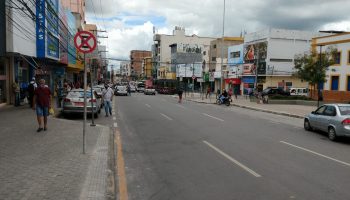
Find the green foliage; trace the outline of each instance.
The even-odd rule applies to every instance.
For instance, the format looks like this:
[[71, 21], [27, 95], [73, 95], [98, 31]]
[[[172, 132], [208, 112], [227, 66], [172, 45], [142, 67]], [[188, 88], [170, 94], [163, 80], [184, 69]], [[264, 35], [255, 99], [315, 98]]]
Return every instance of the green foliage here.
[[328, 67], [333, 65], [334, 63], [335, 54], [337, 53], [337, 49], [333, 47], [328, 47], [323, 53], [322, 51], [322, 55], [318, 54], [316, 51], [312, 51], [310, 54], [306, 54], [296, 55], [296, 56], [294, 60], [294, 66], [297, 71], [295, 75], [296, 75], [300, 78], [308, 82], [310, 83], [308, 84], [314, 85], [320, 82], [324, 82], [326, 78], [326, 71]]

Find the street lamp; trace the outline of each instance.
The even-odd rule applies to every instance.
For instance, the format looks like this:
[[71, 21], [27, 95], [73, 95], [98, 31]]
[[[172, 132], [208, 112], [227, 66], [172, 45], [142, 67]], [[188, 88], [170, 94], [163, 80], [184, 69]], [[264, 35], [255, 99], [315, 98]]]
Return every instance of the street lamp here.
[[318, 81], [317, 86], [317, 92], [318, 90], [317, 96], [318, 94], [317, 103], [317, 107], [319, 107], [319, 103], [320, 99], [322, 96], [320, 89], [320, 83], [319, 79], [322, 67], [322, 47], [325, 45], [320, 44], [316, 45], [320, 47], [319, 59], [320, 57], [319, 64], [319, 70], [317, 70], [316, 75]]
[[221, 52], [221, 67], [220, 65], [221, 70], [220, 71], [221, 75], [220, 82], [220, 86], [219, 86], [221, 93], [222, 91], [223, 75], [223, 52], [224, 38], [225, 22], [225, 0], [224, 0], [223, 13], [223, 19], [222, 34]]

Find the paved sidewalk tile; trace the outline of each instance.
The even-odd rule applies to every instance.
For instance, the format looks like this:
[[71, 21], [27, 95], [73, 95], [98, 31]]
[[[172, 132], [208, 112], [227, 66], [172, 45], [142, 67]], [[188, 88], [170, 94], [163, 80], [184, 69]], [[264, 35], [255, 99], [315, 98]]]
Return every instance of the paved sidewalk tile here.
[[[87, 155], [82, 155], [82, 123], [56, 119], [49, 116], [48, 131], [36, 133], [37, 125], [35, 113], [26, 107], [22, 106], [18, 108], [8, 107], [0, 109], [0, 199], [55, 199], [59, 200], [66, 199], [79, 199], [82, 191], [94, 192], [93, 189], [89, 189], [84, 188], [88, 176], [94, 175], [89, 166], [94, 166], [102, 172], [96, 175], [99, 184], [106, 180], [104, 176], [107, 170], [103, 160], [106, 160], [107, 152], [104, 141], [108, 139], [109, 132], [104, 133], [104, 128], [100, 127], [88, 127], [86, 132], [87, 140]], [[96, 188], [96, 191], [103, 193], [102, 188]], [[96, 167], [96, 162], [102, 163]], [[102, 184], [98, 187], [103, 187], [106, 185]]]

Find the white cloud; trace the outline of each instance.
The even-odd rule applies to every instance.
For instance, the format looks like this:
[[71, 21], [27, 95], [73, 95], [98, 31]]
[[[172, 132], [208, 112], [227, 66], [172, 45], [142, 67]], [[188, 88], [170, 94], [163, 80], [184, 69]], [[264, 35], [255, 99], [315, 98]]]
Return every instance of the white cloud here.
[[[153, 26], [156, 26], [157, 32], [164, 34], [171, 34], [174, 26], [183, 26], [186, 30], [186, 35], [196, 34], [200, 36], [216, 37], [220, 37], [222, 32], [223, 4], [224, 0], [204, 0], [198, 1], [178, 0], [174, 1], [164, 0], [86, 0], [87, 10], [87, 23], [96, 23], [100, 29], [105, 29], [102, 21], [96, 18], [105, 18], [105, 25], [108, 32], [108, 56], [116, 58], [128, 58], [130, 51], [134, 49], [147, 50], [151, 50], [151, 46], [153, 42]], [[225, 31], [225, 35], [230, 36], [238, 36], [243, 29], [252, 32], [268, 27], [284, 28], [315, 31], [328, 29], [337, 30], [350, 30], [350, 18], [348, 14], [348, 9], [350, 6], [350, 1], [346, 0], [292, 0], [268, 0], [262, 1], [258, 0], [242, 1], [238, 1], [226, 0]]]

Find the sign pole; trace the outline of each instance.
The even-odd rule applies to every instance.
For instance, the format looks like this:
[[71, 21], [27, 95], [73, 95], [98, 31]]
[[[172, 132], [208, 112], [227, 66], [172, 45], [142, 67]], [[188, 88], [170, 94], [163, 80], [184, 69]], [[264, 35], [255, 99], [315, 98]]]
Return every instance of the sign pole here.
[[87, 87], [87, 77], [86, 60], [86, 55], [84, 52], [84, 87], [84, 113], [83, 130], [83, 154], [87, 153], [86, 152], [86, 128], [87, 112]]
[[[87, 111], [87, 78], [86, 57], [86, 53], [90, 53], [95, 50], [95, 49], [97, 45], [96, 37], [91, 33], [87, 31], [80, 31], [75, 35], [74, 40], [74, 44], [77, 50], [80, 52], [84, 53], [84, 90], [83, 88], [84, 94], [84, 111], [83, 132], [83, 154], [87, 153], [86, 152], [86, 131]], [[93, 114], [93, 106], [92, 108], [92, 116]], [[91, 87], [92, 89], [92, 84]]]
[[[91, 64], [89, 61], [90, 75], [90, 82], [91, 98], [91, 102], [92, 114], [91, 118], [92, 116], [92, 124], [91, 122], [90, 126], [96, 126], [96, 124], [94, 122], [94, 118], [93, 105], [94, 101], [93, 88], [92, 89], [93, 85], [93, 81], [92, 70]], [[97, 108], [97, 103], [96, 105], [96, 110]], [[97, 109], [96, 112], [98, 112]], [[96, 100], [97, 102], [97, 99]]]

